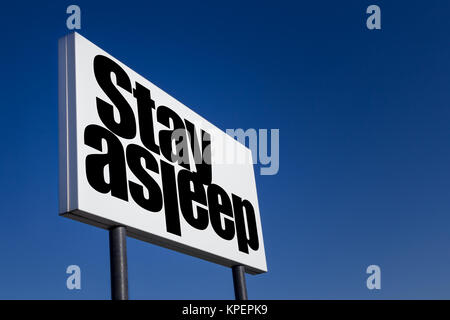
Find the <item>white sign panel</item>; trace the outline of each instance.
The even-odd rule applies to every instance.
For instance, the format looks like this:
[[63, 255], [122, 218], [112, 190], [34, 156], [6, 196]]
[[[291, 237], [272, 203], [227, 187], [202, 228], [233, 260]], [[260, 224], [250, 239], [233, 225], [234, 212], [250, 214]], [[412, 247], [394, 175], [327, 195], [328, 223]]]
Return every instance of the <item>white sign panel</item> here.
[[227, 266], [244, 265], [248, 273], [255, 274], [267, 271], [261, 223], [253, 167], [250, 150], [122, 63], [77, 33], [59, 39], [59, 162], [60, 171], [59, 210], [61, 215], [106, 229], [119, 225], [126, 226], [129, 236]]

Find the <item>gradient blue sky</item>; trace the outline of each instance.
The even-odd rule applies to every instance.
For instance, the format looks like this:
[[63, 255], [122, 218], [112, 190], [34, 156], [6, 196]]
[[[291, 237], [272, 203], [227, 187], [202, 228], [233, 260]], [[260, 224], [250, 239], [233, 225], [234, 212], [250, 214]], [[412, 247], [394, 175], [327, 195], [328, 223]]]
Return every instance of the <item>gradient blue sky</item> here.
[[[108, 236], [106, 231], [58, 216], [57, 161], [57, 39], [66, 34], [66, 7], [78, 3], [83, 14], [80, 33], [222, 129], [231, 128], [280, 128], [280, 172], [274, 176], [256, 176], [269, 273], [246, 278], [251, 299], [343, 299], [450, 298], [450, 86], [450, 3], [446, 1], [358, 1], [177, 1], [89, 1], [65, 2], [43, 1], [2, 3], [0, 18], [1, 52], [0, 98], [1, 102], [0, 211], [2, 228], [0, 234], [0, 299], [106, 299], [110, 298]], [[231, 271], [227, 268], [132, 239], [128, 239], [130, 297], [134, 299], [233, 299]], [[370, 31], [365, 27], [366, 7], [378, 3], [382, 12], [382, 31]], [[367, 290], [365, 269], [370, 264], [380, 265], [382, 272], [382, 289], [376, 292]], [[66, 287], [66, 266], [78, 264], [82, 271], [82, 291], [69, 291]]]

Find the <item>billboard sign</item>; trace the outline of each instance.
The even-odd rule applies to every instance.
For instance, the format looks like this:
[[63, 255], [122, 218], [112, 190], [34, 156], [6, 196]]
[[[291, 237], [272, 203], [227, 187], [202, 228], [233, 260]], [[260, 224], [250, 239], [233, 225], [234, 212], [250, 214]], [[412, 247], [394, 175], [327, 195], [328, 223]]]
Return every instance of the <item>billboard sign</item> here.
[[59, 213], [64, 216], [106, 229], [119, 225], [126, 226], [129, 236], [227, 266], [244, 265], [248, 273], [255, 274], [267, 271], [261, 223], [251, 151], [143, 77], [77, 33], [72, 33], [59, 40]]

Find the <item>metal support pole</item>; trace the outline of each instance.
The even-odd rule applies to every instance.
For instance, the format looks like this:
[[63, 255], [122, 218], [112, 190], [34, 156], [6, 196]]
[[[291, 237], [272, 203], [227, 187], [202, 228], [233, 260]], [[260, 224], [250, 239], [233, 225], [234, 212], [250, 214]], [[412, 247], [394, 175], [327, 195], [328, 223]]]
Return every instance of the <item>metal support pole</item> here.
[[245, 267], [240, 265], [236, 266], [232, 266], [232, 270], [234, 287], [235, 297], [236, 300], [248, 300], [246, 284], [245, 275]]
[[111, 281], [111, 296], [112, 300], [128, 300], [128, 281], [127, 264], [126, 241], [126, 228], [123, 226], [117, 226], [109, 230], [110, 259]]

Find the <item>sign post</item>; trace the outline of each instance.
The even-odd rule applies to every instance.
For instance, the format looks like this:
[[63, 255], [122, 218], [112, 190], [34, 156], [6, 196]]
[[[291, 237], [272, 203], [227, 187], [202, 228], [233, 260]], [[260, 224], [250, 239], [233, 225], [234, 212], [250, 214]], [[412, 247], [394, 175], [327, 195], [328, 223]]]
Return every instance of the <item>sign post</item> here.
[[245, 275], [245, 267], [243, 266], [237, 265], [239, 266], [233, 266], [232, 269], [234, 287], [235, 297], [236, 300], [248, 300], [246, 284]]
[[112, 300], [128, 300], [128, 276], [126, 244], [126, 228], [123, 226], [117, 226], [109, 229], [110, 262], [111, 282], [111, 296]]

